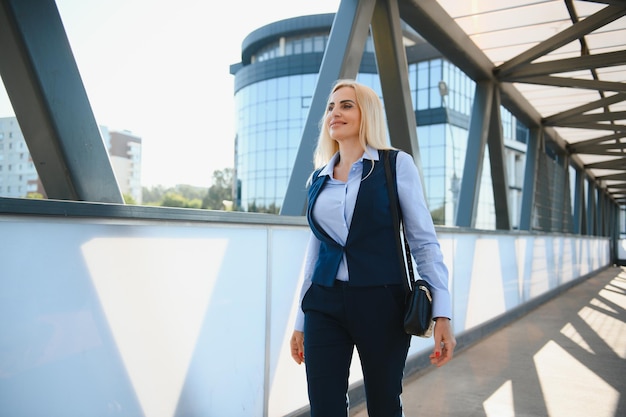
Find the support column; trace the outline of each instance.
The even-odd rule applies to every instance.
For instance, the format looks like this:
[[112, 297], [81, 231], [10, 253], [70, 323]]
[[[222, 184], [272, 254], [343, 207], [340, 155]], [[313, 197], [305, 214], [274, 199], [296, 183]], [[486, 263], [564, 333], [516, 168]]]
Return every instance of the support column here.
[[522, 192], [522, 198], [519, 230], [525, 230], [530, 231], [532, 227], [532, 218], [535, 196], [536, 180], [538, 169], [538, 159], [540, 152], [540, 146], [542, 142], [543, 129], [541, 127], [530, 129], [527, 147], [525, 163], [524, 180]]
[[426, 191], [419, 149], [415, 114], [412, 104], [408, 74], [408, 67], [405, 47], [402, 40], [402, 30], [397, 1], [393, 0], [378, 0], [375, 7], [371, 25], [378, 71], [379, 73], [391, 145], [411, 154], [419, 171], [424, 195]]
[[576, 169], [575, 186], [574, 204], [573, 223], [573, 233], [578, 234], [584, 234], [584, 224], [583, 220], [585, 215], [584, 196], [584, 173], [581, 169]]
[[334, 19], [328, 42], [321, 65], [318, 79], [307, 117], [280, 214], [298, 216], [304, 215], [306, 202], [306, 182], [313, 169], [313, 156], [319, 134], [319, 123], [324, 114], [328, 95], [333, 84], [337, 79], [346, 78], [355, 78], [358, 72], [375, 5], [374, 1], [342, 0]]
[[459, 197], [459, 203], [456, 218], [456, 226], [475, 228], [476, 215], [479, 193], [480, 195], [480, 179], [482, 174], [485, 146], [487, 141], [489, 121], [491, 112], [494, 84], [488, 81], [476, 82], [476, 87], [469, 129], [466, 156]]
[[96, 122], [64, 29], [55, 1], [19, 0], [0, 0], [0, 72], [31, 156], [48, 198], [66, 200], [80, 200], [96, 202], [124, 203], [112, 168], [105, 145]]
[[567, 154], [561, 154], [557, 160], [557, 164], [561, 170], [559, 177], [555, 176], [555, 182], [559, 180], [556, 179], [560, 177], [563, 192], [559, 195], [563, 196], [560, 201], [555, 202], [555, 206], [559, 209], [552, 211], [557, 218], [553, 220], [553, 224], [557, 225], [556, 230], [552, 229], [553, 231], [568, 232], [572, 230], [566, 230], [566, 226], [570, 219], [571, 209], [570, 202], [567, 198], [569, 195], [569, 177], [568, 173], [569, 159]]
[[496, 221], [496, 229], [501, 230], [511, 230], [509, 206], [509, 197], [508, 174], [506, 166], [505, 150], [500, 113], [500, 92], [498, 88], [493, 88], [493, 100], [491, 104], [488, 136], [487, 140], [489, 151], [490, 166]]
[[587, 180], [588, 188], [587, 208], [586, 227], [587, 235], [594, 236], [596, 235], [594, 216], [597, 215], [596, 204], [596, 198], [597, 194], [596, 192], [595, 185], [591, 182]]

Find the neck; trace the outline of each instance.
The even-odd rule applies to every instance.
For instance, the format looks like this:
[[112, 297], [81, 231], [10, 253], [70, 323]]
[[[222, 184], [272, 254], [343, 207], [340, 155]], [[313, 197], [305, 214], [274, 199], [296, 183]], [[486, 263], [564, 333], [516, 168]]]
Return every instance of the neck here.
[[343, 165], [346, 164], [350, 166], [355, 162], [361, 158], [363, 154], [363, 150], [358, 142], [343, 143], [339, 142], [339, 151], [340, 157], [339, 164]]

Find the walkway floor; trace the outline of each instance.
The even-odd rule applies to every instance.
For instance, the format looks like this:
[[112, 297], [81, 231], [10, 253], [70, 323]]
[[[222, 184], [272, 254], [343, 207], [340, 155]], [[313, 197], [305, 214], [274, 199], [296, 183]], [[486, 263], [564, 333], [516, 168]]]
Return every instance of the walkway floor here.
[[[432, 368], [406, 380], [403, 398], [407, 417], [626, 417], [626, 268], [613, 267], [605, 270], [577, 285], [516, 321], [457, 354], [450, 363], [439, 369]], [[363, 405], [352, 417], [368, 417]]]

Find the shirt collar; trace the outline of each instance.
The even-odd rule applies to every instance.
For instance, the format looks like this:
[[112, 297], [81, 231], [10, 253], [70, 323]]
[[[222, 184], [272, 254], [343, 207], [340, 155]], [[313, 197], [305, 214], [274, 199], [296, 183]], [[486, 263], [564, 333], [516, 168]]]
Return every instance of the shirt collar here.
[[[317, 176], [322, 176], [327, 175], [331, 176], [333, 169], [338, 160], [339, 156], [339, 151], [332, 156], [330, 160], [327, 164], [320, 172]], [[363, 159], [367, 159], [377, 161], [379, 160], [378, 150], [368, 145], [361, 158], [356, 162], [362, 163]]]

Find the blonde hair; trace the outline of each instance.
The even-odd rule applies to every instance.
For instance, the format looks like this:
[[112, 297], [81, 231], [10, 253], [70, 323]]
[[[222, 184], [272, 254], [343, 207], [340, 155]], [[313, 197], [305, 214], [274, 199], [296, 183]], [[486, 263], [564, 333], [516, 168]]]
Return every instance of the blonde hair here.
[[[359, 141], [364, 151], [367, 151], [368, 145], [375, 149], [392, 149], [388, 144], [387, 137], [386, 121], [381, 100], [374, 90], [351, 79], [340, 79], [335, 82], [327, 100], [329, 103], [331, 95], [341, 88], [347, 87], [354, 89], [356, 97], [356, 103], [361, 113], [361, 118], [359, 134]], [[326, 116], [326, 111], [320, 122], [320, 132], [316, 149], [314, 155], [314, 163], [316, 168], [321, 167], [328, 163], [334, 154], [339, 150], [338, 143], [330, 137], [327, 123], [324, 123]]]

